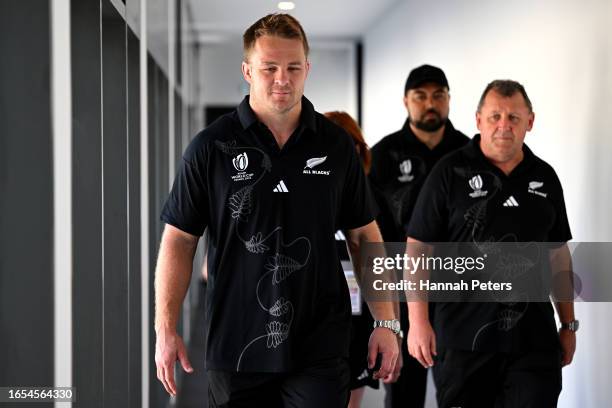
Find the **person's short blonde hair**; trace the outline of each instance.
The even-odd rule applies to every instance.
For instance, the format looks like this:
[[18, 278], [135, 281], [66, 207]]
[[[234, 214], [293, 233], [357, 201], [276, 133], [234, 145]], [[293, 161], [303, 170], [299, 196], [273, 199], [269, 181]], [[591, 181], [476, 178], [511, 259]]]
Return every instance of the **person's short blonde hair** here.
[[273, 13], [259, 19], [244, 32], [243, 37], [243, 43], [244, 61], [248, 62], [249, 55], [254, 46], [257, 39], [265, 35], [274, 36], [287, 39], [298, 39], [302, 42], [306, 58], [308, 57], [309, 47], [306, 35], [300, 23], [292, 16], [288, 14], [278, 13]]

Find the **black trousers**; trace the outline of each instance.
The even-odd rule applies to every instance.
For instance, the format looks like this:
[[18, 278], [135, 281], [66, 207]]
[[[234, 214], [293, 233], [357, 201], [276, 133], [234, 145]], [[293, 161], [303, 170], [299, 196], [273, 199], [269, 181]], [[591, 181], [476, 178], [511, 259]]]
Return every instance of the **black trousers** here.
[[214, 408], [342, 408], [348, 406], [349, 394], [350, 371], [347, 360], [343, 358], [336, 358], [323, 361], [290, 373], [242, 373], [208, 370], [209, 388], [209, 407]]
[[[397, 383], [385, 384], [386, 393], [385, 396], [385, 408], [423, 408], [425, 404], [427, 381], [427, 369], [422, 366], [416, 359], [409, 355], [406, 342], [405, 337], [401, 346], [403, 360], [403, 364]], [[402, 327], [406, 337], [409, 329], [409, 322], [406, 307], [400, 307], [400, 318]]]
[[549, 408], [556, 407], [562, 385], [561, 376], [561, 352], [556, 350], [531, 352], [518, 354], [477, 352], [447, 349], [439, 352], [433, 367], [433, 373], [437, 391], [438, 408], [460, 407], [465, 408], [479, 407], [504, 408]]
[[385, 396], [385, 408], [423, 408], [425, 403], [427, 380], [427, 369], [422, 366], [418, 361], [408, 354], [407, 347], [403, 343], [402, 348], [403, 365], [397, 382], [390, 384], [385, 384], [386, 393]]

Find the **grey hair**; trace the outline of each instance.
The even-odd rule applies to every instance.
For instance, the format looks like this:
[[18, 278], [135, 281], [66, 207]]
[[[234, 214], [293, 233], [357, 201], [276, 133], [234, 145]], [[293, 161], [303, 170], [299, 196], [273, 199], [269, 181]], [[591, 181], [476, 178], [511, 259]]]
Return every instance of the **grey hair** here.
[[480, 112], [484, 103], [484, 101], [488, 93], [493, 90], [494, 91], [505, 97], [511, 97], [518, 92], [522, 95], [527, 107], [531, 113], [533, 110], [532, 104], [529, 98], [523, 85], [516, 81], [512, 80], [494, 80], [487, 85], [478, 103], [477, 112]]

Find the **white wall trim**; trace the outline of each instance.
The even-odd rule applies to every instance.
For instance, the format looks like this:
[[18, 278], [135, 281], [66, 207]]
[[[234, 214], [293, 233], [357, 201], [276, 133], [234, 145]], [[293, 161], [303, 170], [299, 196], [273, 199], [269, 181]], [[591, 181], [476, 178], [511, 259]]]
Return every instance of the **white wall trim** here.
[[357, 43], [353, 41], [348, 47], [349, 56], [349, 60], [348, 65], [351, 68], [347, 74], [349, 78], [349, 86], [347, 92], [347, 98], [350, 108], [354, 113], [354, 117], [356, 121], [359, 111], [357, 93], [358, 84], [357, 83]]
[[147, 0], [140, 0], [140, 59], [140, 182], [140, 200], [141, 246], [140, 250], [141, 256], [141, 368], [141, 376], [142, 408], [149, 408], [149, 369], [150, 365], [149, 348], [149, 331], [150, 327], [149, 304], [149, 282], [150, 278], [149, 249], [149, 185], [148, 130], [148, 105], [147, 34]]
[[[72, 386], [72, 278], [73, 274], [72, 261], [72, 124], [70, 5], [70, 0], [50, 0], [51, 74], [51, 103], [53, 162], [53, 215], [54, 288], [54, 386]], [[71, 406], [71, 403], [55, 403], [54, 407]]]
[[176, 50], [176, 21], [175, 17], [176, 13], [176, 4], [174, 0], [167, 0], [168, 32], [168, 105], [169, 109], [168, 116], [168, 134], [169, 140], [168, 152], [169, 156], [168, 167], [169, 172], [168, 177], [170, 187], [173, 182], [175, 174], [175, 99], [176, 77], [176, 60], [175, 56]]

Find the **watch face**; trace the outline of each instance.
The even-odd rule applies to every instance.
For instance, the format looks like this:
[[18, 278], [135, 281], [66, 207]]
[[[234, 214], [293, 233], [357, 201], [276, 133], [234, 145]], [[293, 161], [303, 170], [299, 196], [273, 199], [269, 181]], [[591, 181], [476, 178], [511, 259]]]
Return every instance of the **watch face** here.
[[562, 325], [562, 328], [575, 332], [578, 330], [579, 326], [579, 322], [578, 320], [574, 320], [574, 321], [569, 322]]
[[397, 333], [400, 331], [400, 322], [398, 320], [394, 320], [392, 326], [392, 330]]

